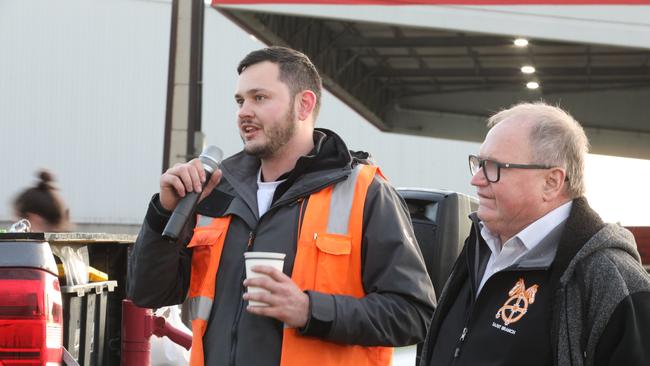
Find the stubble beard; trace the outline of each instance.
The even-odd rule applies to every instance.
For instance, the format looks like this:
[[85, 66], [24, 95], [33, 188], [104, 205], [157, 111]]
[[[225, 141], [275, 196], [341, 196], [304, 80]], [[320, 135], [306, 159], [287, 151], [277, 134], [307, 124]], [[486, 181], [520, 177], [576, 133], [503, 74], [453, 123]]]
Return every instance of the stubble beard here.
[[263, 130], [267, 140], [266, 143], [247, 145], [245, 142], [244, 151], [248, 154], [256, 157], [260, 159], [265, 159], [271, 157], [279, 150], [288, 143], [289, 140], [294, 136], [296, 128], [294, 108], [292, 103], [288, 111], [283, 118], [283, 123], [278, 125], [271, 126]]

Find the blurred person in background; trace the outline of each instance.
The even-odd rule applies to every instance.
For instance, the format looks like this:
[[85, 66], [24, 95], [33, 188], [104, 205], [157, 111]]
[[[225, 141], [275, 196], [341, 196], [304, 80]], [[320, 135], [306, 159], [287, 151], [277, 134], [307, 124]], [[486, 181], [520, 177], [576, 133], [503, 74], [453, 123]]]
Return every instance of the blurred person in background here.
[[13, 202], [13, 206], [14, 214], [20, 219], [26, 219], [31, 223], [31, 232], [54, 232], [69, 231], [71, 227], [69, 219], [69, 210], [61, 197], [58, 193], [58, 189], [53, 185], [54, 179], [53, 175], [47, 170], [41, 170], [37, 172], [39, 180], [35, 186], [27, 188], [17, 196]]

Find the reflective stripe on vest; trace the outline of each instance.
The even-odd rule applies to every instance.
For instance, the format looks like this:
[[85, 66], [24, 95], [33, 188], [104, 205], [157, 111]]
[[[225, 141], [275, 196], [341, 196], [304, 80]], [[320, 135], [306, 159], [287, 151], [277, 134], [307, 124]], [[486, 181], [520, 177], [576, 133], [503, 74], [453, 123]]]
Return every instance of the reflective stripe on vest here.
[[[367, 191], [376, 174], [381, 174], [377, 167], [358, 164], [347, 179], [310, 195], [302, 222], [292, 276], [292, 280], [303, 290], [313, 290], [326, 293], [353, 296], [359, 298], [364, 296], [361, 269], [361, 252], [363, 209]], [[203, 339], [213, 302], [218, 266], [230, 218], [209, 218], [198, 216], [193, 238], [188, 247], [194, 248], [192, 256], [192, 274], [188, 298], [193, 330], [193, 345], [190, 358], [190, 366], [204, 366]], [[296, 329], [284, 328], [280, 366], [294, 366], [311, 364], [329, 366], [367, 366], [374, 365], [387, 366], [391, 364], [392, 348], [345, 345], [324, 341], [317, 338], [300, 336]]]
[[189, 318], [190, 320], [198, 319], [208, 321], [213, 304], [213, 299], [203, 296], [197, 296], [188, 298]]
[[188, 294], [188, 302], [193, 336], [190, 357], [190, 366], [204, 366], [203, 338], [212, 307], [215, 293], [217, 272], [226, 235], [231, 220], [229, 216], [207, 220], [199, 215], [192, 239], [187, 248], [193, 248], [192, 257], [190, 288]]
[[352, 171], [350, 177], [344, 181], [338, 183], [334, 186], [329, 207], [327, 232], [333, 234], [347, 234], [349, 226], [349, 219], [353, 202], [355, 190], [355, 186], [357, 182], [359, 174], [361, 171], [361, 165], [357, 165]]

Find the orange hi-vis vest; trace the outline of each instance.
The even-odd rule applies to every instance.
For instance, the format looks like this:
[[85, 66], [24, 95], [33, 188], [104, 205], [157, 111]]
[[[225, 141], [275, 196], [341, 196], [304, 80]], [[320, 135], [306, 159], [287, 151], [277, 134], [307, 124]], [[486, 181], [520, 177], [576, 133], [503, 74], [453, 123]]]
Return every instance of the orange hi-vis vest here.
[[[358, 164], [348, 179], [310, 195], [300, 229], [296, 255], [293, 268], [292, 279], [301, 290], [312, 290], [335, 295], [345, 295], [360, 298], [365, 296], [362, 279], [361, 254], [363, 210], [367, 191], [375, 175], [381, 173], [376, 166]], [[231, 216], [213, 218], [199, 215], [192, 239], [187, 248], [193, 248], [190, 287], [188, 297], [193, 335], [190, 366], [204, 366], [203, 339], [213, 304], [220, 259]], [[318, 365], [331, 366], [389, 366], [392, 359], [392, 347], [370, 347], [340, 344], [323, 340], [319, 338], [302, 336], [297, 329], [284, 327], [280, 366]]]

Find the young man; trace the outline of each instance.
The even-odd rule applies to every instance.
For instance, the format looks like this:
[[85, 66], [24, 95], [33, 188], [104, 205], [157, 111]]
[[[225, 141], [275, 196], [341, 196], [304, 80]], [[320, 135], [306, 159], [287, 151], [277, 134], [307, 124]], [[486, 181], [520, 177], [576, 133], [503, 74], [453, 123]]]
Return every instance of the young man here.
[[518, 105], [490, 117], [489, 130], [478, 156], [470, 156], [471, 184], [476, 187], [479, 200], [479, 210], [471, 215], [474, 225], [441, 296], [424, 349], [421, 365], [646, 365], [650, 364], [650, 278], [643, 268], [632, 235], [620, 226], [603, 223], [584, 198], [584, 161], [588, 148], [588, 141], [581, 126], [567, 113], [558, 108], [539, 103]]
[[[172, 210], [187, 192], [200, 191], [205, 175], [198, 160], [170, 168], [160, 179], [160, 193], [153, 198], [131, 258], [129, 295], [140, 306], [155, 307], [179, 303], [188, 298], [194, 332], [191, 365], [390, 365], [391, 349], [386, 347], [414, 344], [423, 340], [435, 302], [433, 289], [417, 246], [404, 203], [375, 167], [366, 164], [351, 154], [341, 139], [331, 131], [313, 128], [320, 106], [321, 80], [314, 66], [305, 55], [287, 48], [273, 47], [249, 53], [237, 67], [240, 75], [235, 96], [238, 106], [237, 123], [244, 146], [243, 151], [225, 160], [202, 192], [204, 198], [197, 210], [197, 220], [191, 224], [186, 237], [178, 243], [165, 242], [160, 235]], [[283, 272], [261, 265], [256, 270], [270, 277], [245, 280], [244, 255], [247, 250], [286, 253]], [[269, 290], [270, 294], [246, 293], [246, 286], [257, 286]], [[247, 305], [249, 300], [260, 301], [269, 305], [264, 307]]]

